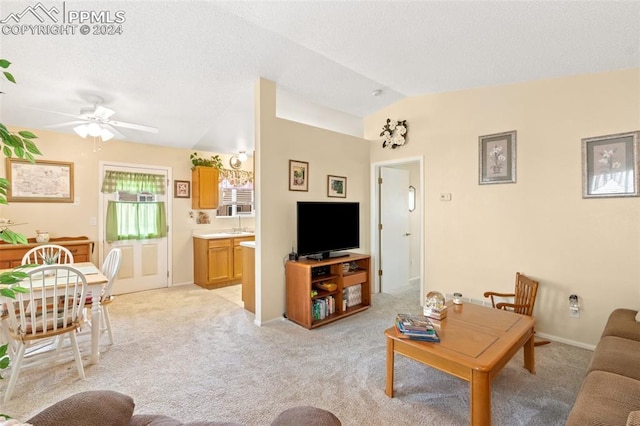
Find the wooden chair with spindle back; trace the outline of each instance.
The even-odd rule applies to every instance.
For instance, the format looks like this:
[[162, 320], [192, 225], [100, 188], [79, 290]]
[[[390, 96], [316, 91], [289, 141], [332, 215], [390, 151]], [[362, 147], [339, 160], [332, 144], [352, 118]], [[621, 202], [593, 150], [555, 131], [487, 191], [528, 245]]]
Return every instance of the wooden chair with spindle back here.
[[[537, 294], [539, 283], [518, 272], [517, 271], [516, 277], [514, 293], [485, 292], [483, 297], [489, 297], [494, 308], [506, 310], [520, 314], [529, 316], [533, 316], [533, 312]], [[500, 302], [496, 303], [495, 297], [513, 297], [513, 303], [505, 302]], [[535, 342], [536, 346], [547, 344], [551, 342], [545, 340]]]

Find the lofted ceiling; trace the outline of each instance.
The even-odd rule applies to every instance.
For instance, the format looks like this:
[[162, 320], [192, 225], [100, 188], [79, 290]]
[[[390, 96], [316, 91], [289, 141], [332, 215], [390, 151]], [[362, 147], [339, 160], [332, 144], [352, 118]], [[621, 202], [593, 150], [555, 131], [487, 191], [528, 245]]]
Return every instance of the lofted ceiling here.
[[[363, 117], [406, 97], [494, 85], [640, 67], [640, 1], [282, 1], [278, 2], [244, 1], [1, 1], [0, 6], [0, 58], [8, 59], [18, 84], [1, 83], [0, 122], [13, 126], [43, 129], [74, 119], [48, 110], [77, 115], [96, 95], [104, 99], [103, 105], [115, 111], [112, 119], [159, 128], [157, 135], [132, 129], [119, 129], [127, 141], [225, 153], [253, 150], [253, 87], [259, 76], [275, 81], [287, 104], [277, 106], [286, 112], [306, 111], [309, 105], [331, 110], [360, 126]], [[88, 22], [90, 30], [120, 29], [122, 33], [110, 35], [80, 34], [80, 22], [70, 20], [79, 11], [92, 12], [106, 21], [124, 18], [124, 22], [102, 26]], [[76, 25], [74, 34], [31, 34], [35, 24], [50, 31], [53, 26]], [[73, 134], [71, 125], [54, 129]], [[375, 90], [381, 90], [380, 96], [371, 96]]]

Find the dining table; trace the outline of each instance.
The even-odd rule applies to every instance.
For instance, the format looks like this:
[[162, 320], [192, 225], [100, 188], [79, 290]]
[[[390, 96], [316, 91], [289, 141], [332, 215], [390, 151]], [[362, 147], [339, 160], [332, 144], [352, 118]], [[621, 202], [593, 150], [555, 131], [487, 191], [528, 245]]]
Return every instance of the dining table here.
[[[91, 300], [91, 339], [90, 363], [96, 365], [99, 361], [99, 356], [100, 322], [101, 312], [100, 297], [104, 287], [108, 283], [108, 278], [102, 273], [98, 267], [91, 262], [81, 262], [68, 265], [76, 268], [85, 275], [87, 282], [87, 300]], [[46, 284], [52, 291], [56, 284], [52, 281]], [[2, 269], [0, 272], [10, 271], [13, 269]]]

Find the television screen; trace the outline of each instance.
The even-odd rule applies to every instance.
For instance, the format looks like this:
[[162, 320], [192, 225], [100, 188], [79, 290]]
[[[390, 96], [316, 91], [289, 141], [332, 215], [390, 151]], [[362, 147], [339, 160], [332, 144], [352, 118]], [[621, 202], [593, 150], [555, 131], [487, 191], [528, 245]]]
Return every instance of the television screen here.
[[330, 252], [359, 248], [359, 203], [355, 202], [297, 202], [297, 252], [299, 256], [316, 255], [323, 258], [337, 257]]

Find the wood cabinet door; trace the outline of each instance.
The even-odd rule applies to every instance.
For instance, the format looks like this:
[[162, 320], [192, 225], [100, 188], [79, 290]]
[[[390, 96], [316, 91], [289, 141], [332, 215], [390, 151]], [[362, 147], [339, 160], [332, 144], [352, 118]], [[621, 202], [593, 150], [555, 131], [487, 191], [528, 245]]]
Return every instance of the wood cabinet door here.
[[215, 283], [227, 281], [232, 278], [233, 271], [232, 256], [233, 254], [231, 245], [226, 245], [228, 246], [209, 247], [208, 252], [208, 283], [212, 284]]
[[216, 209], [218, 206], [218, 179], [219, 173], [218, 169], [210, 167], [197, 167], [192, 173], [192, 183], [193, 187], [192, 202], [192, 208], [197, 209]]
[[243, 271], [243, 248], [239, 245], [234, 245], [233, 268], [234, 273], [233, 278], [235, 279], [242, 279]]

